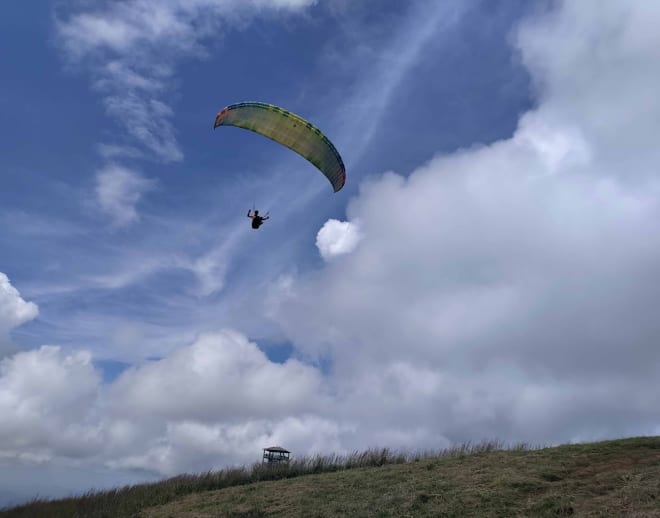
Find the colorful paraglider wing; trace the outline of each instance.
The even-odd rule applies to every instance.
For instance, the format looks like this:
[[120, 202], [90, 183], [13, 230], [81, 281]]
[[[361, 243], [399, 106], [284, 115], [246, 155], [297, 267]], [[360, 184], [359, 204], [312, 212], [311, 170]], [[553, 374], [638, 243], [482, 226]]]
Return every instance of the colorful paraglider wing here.
[[302, 156], [318, 168], [328, 179], [332, 185], [335, 192], [339, 191], [344, 185], [346, 176], [343, 162], [335, 147], [327, 137], [316, 127], [301, 117], [276, 106], [258, 102], [244, 102], [228, 106], [219, 112], [215, 120], [214, 128], [223, 125], [234, 126], [253, 131], [269, 138], [289, 148]]

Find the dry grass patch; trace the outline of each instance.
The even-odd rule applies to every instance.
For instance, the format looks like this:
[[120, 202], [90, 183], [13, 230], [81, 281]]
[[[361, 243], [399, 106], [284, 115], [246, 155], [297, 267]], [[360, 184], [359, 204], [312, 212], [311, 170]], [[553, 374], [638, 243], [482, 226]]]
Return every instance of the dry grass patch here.
[[495, 517], [528, 516], [549, 517], [572, 516], [660, 516], [660, 439], [633, 439], [626, 448], [624, 441], [543, 449], [535, 451], [493, 451], [475, 454], [430, 458], [409, 463], [308, 476], [297, 479], [267, 482], [191, 496], [145, 512], [148, 518], [242, 516], [324, 516], [464, 516]]
[[145, 484], [55, 501], [40, 501], [0, 512], [0, 517], [35, 517], [140, 516], [144, 518], [302, 516], [307, 517], [344, 516], [545, 517], [575, 516], [600, 517], [621, 516], [660, 517], [660, 437], [650, 437], [534, 450], [525, 444], [505, 449], [498, 443], [467, 444], [450, 450], [412, 454], [395, 453], [388, 450], [372, 450], [350, 455], [301, 458], [287, 466], [272, 468], [257, 465], [195, 475], [184, 475], [155, 484]]

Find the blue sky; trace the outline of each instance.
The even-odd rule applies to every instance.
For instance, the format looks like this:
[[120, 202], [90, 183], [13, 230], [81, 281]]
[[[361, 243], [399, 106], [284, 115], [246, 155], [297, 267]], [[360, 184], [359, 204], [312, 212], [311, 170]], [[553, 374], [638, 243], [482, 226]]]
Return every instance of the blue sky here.
[[[329, 448], [339, 452], [375, 446], [441, 448], [452, 443], [485, 438], [551, 443], [658, 432], [655, 342], [660, 332], [653, 312], [660, 295], [652, 286], [659, 264], [656, 133], [660, 77], [654, 71], [658, 9], [645, 2], [552, 2], [494, 1], [197, 0], [98, 2], [5, 3], [0, 14], [1, 82], [0, 173], [0, 412], [0, 465], [22, 476], [1, 480], [0, 504], [33, 496], [82, 491], [86, 479], [101, 487], [254, 461], [264, 445], [283, 444], [299, 455]], [[324, 177], [302, 158], [261, 136], [234, 128], [212, 129], [215, 115], [224, 106], [245, 99], [274, 103], [308, 118], [332, 139], [347, 165], [347, 185], [335, 195]], [[245, 212], [254, 205], [272, 216], [258, 232], [251, 230]]]

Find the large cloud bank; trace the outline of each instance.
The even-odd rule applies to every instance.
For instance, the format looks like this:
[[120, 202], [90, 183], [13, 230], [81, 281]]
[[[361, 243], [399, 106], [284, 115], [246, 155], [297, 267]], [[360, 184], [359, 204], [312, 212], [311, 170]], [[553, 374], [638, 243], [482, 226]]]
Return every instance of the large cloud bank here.
[[452, 440], [496, 436], [504, 439], [546, 442], [659, 432], [660, 320], [656, 317], [660, 301], [659, 165], [660, 101], [659, 38], [660, 8], [645, 2], [585, 2], [558, 2], [556, 10], [527, 21], [517, 33], [516, 44], [537, 88], [538, 107], [523, 116], [513, 138], [435, 158], [406, 178], [391, 172], [365, 183], [348, 209], [349, 223], [359, 221], [363, 237], [355, 251], [338, 257], [319, 271], [275, 283], [268, 309], [292, 341], [308, 354], [331, 359], [338, 394], [344, 398], [343, 415], [373, 440], [388, 431], [405, 438], [402, 442], [412, 446], [441, 436]]

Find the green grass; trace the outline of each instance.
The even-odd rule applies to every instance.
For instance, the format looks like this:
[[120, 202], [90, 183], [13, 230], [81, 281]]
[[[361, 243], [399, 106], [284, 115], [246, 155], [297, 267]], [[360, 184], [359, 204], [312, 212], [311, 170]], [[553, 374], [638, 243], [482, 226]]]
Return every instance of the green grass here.
[[346, 456], [320, 456], [296, 459], [288, 466], [269, 468], [259, 464], [196, 475], [184, 475], [153, 484], [138, 485], [54, 501], [37, 501], [0, 512], [0, 517], [29, 517], [141, 516], [145, 518], [195, 517], [328, 516], [503, 516], [559, 517], [564, 516], [660, 516], [660, 437], [646, 437], [548, 448], [533, 448], [523, 444], [507, 448], [496, 442], [469, 444], [444, 451], [406, 454], [386, 450], [371, 450]]

